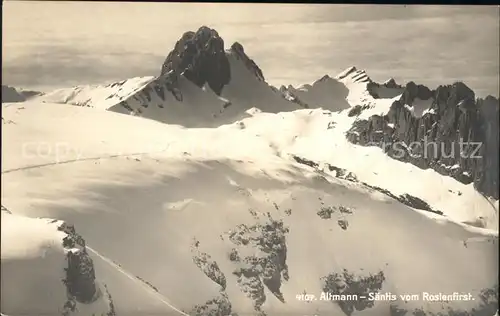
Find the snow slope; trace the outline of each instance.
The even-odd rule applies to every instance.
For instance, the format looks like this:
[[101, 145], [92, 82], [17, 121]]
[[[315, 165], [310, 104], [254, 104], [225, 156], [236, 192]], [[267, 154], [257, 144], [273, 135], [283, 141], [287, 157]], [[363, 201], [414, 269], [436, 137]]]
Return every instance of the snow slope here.
[[[73, 302], [68, 295], [68, 290], [63, 280], [67, 279], [65, 270], [68, 266], [67, 252], [78, 252], [84, 250], [80, 248], [70, 248], [63, 245], [63, 240], [69, 235], [61, 230], [62, 222], [57, 220], [30, 218], [12, 214], [2, 206], [1, 253], [1, 269], [2, 277], [1, 288], [2, 312], [11, 315], [55, 315], [65, 311], [69, 311], [67, 304]], [[102, 287], [97, 286], [96, 293], [90, 302], [82, 303], [73, 300], [77, 311], [70, 315], [106, 315], [109, 311], [109, 301]]]
[[[85, 239], [95, 267], [97, 279], [107, 287], [118, 315], [142, 314], [183, 315], [177, 309], [188, 315], [287, 315], [395, 315], [396, 308], [414, 311], [421, 309], [431, 316], [448, 309], [471, 311], [474, 307], [477, 315], [493, 315], [499, 303], [492, 293], [498, 292], [498, 228], [487, 230], [459, 224], [454, 221], [477, 219], [478, 214], [487, 217], [490, 229], [494, 220], [485, 200], [456, 181], [391, 160], [376, 150], [347, 144], [342, 134], [354, 118], [320, 109], [277, 113], [253, 110], [246, 113], [247, 118], [215, 128], [192, 129], [99, 109], [28, 101], [22, 110], [18, 104], [3, 104], [3, 116], [14, 124], [3, 123], [2, 204], [17, 216], [56, 218], [72, 224]], [[445, 213], [446, 217], [412, 209], [374, 188], [383, 185], [393, 191], [417, 195]], [[396, 300], [321, 301], [321, 292], [396, 295]], [[431, 302], [422, 299], [423, 292], [452, 294], [458, 292], [474, 299]], [[360, 181], [348, 181], [326, 167], [332, 164], [353, 172]], [[373, 111], [383, 111], [386, 101], [371, 98]], [[2, 278], [2, 288], [15, 288], [16, 280]], [[318, 162], [321, 168], [308, 167], [298, 156]], [[3, 242], [12, 243], [14, 239], [2, 236], [2, 270], [4, 262]], [[355, 82], [351, 82], [348, 100], [354, 100]], [[407, 300], [398, 296], [417, 293], [419, 299]], [[2, 303], [2, 313], [19, 314], [21, 309], [5, 310]], [[2, 219], [2, 233], [12, 225]], [[473, 210], [453, 208], [463, 205], [477, 207]], [[32, 302], [17, 295], [12, 301]], [[447, 190], [462, 191], [462, 196], [454, 196]], [[397, 181], [406, 176], [414, 181]], [[22, 246], [14, 244], [7, 248], [16, 249]], [[59, 280], [48, 288], [60, 286]], [[433, 184], [432, 192], [424, 187]], [[398, 178], [387, 178], [396, 172]]]
[[141, 90], [154, 80], [154, 77], [150, 76], [151, 77], [137, 77], [103, 85], [98, 85], [76, 86], [72, 88], [64, 88], [53, 91], [39, 98], [39, 101], [51, 103], [66, 103], [80, 106], [95, 107], [103, 109], [107, 109], [116, 104], [133, 96], [133, 95]]

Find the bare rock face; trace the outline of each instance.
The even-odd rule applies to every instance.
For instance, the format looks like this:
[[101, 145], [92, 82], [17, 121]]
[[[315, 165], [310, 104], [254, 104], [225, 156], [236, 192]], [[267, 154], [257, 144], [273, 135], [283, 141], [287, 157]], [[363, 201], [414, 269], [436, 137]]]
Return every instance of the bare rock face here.
[[77, 234], [73, 226], [63, 223], [58, 229], [68, 234], [63, 240], [63, 246], [67, 251], [67, 261], [68, 265], [65, 269], [66, 273], [66, 277], [63, 281], [67, 289], [68, 300], [63, 308], [68, 311], [74, 311], [77, 302], [85, 304], [91, 303], [98, 299], [101, 294], [99, 291], [95, 281], [95, 272], [92, 260], [86, 250], [84, 238]]
[[332, 302], [337, 303], [346, 316], [351, 316], [356, 311], [361, 311], [372, 308], [374, 305], [374, 301], [368, 299], [369, 293], [376, 293], [380, 291], [385, 280], [385, 277], [383, 271], [365, 276], [361, 276], [350, 273], [348, 270], [344, 269], [341, 273], [334, 272], [320, 279], [323, 283], [323, 292], [335, 295], [356, 296], [360, 299], [351, 300], [347, 299]]
[[427, 87], [423, 85], [418, 85], [416, 84], [412, 81], [411, 81], [407, 83], [407, 84], [400, 100], [403, 104], [405, 104], [412, 105], [415, 100], [415, 99], [428, 100], [433, 97], [433, 92]]
[[405, 88], [405, 87], [398, 84], [397, 85], [396, 81], [392, 78], [381, 84], [372, 81], [367, 84], [367, 88], [370, 95], [376, 99], [381, 98], [392, 98], [397, 96], [401, 94]]
[[237, 60], [241, 60], [247, 69], [260, 81], [265, 81], [262, 71], [252, 59], [247, 56], [242, 45], [237, 42], [233, 43], [228, 52], [225, 51], [223, 39], [219, 35], [217, 31], [206, 26], [202, 26], [195, 32], [190, 31], [183, 34], [181, 38], [176, 43], [174, 48], [168, 55], [162, 66], [161, 74], [167, 90], [171, 91], [180, 102], [178, 95], [180, 93], [175, 90], [178, 76], [182, 75], [201, 88], [206, 84], [219, 96], [225, 86], [231, 81], [231, 73], [229, 60], [227, 54], [234, 56]]
[[189, 314], [193, 316], [237, 316], [237, 314], [232, 311], [232, 305], [226, 293], [222, 292], [219, 296], [206, 302], [205, 304], [201, 305], [196, 305]]
[[[498, 129], [499, 99], [489, 96], [484, 99], [476, 99], [473, 91], [463, 83], [459, 82], [446, 86], [439, 86], [436, 90], [432, 91], [426, 87], [410, 82], [406, 86], [400, 100], [393, 103], [389, 112], [383, 116], [375, 115], [366, 120], [358, 120], [347, 133], [347, 140], [357, 144], [367, 146], [380, 146], [392, 158], [411, 163], [423, 169], [431, 168], [444, 175], [451, 176], [465, 184], [473, 183], [479, 192], [498, 199], [498, 152], [499, 138]], [[415, 102], [427, 102], [431, 106], [419, 116], [415, 114]]]
[[268, 220], [266, 223], [249, 226], [242, 224], [229, 233], [229, 239], [234, 245], [246, 248], [256, 248], [255, 255], [247, 256], [240, 256], [235, 249], [230, 254], [231, 261], [238, 263], [238, 267], [232, 273], [238, 277], [237, 282], [240, 288], [253, 302], [254, 308], [256, 312], [261, 312], [261, 307], [266, 300], [265, 287], [277, 298], [284, 303], [285, 299], [280, 289], [283, 282], [289, 281], [288, 266], [286, 262], [287, 254], [286, 236], [288, 233], [288, 228], [284, 226], [283, 222], [272, 219], [268, 213]]
[[224, 86], [230, 82], [230, 72], [229, 63], [224, 50], [224, 41], [214, 29], [203, 26], [195, 32], [190, 31], [183, 34], [173, 49], [168, 55], [162, 66], [161, 75], [164, 76], [168, 75], [175, 83], [175, 77], [182, 74], [188, 79], [201, 88], [207, 83], [212, 90], [219, 96]]
[[191, 251], [192, 253], [192, 257], [193, 261], [198, 268], [208, 277], [213, 281], [221, 286], [221, 290], [224, 291], [226, 288], [226, 278], [224, 274], [220, 269], [216, 261], [213, 260], [211, 256], [207, 253], [203, 252], [199, 249], [199, 241], [196, 241], [192, 247]]

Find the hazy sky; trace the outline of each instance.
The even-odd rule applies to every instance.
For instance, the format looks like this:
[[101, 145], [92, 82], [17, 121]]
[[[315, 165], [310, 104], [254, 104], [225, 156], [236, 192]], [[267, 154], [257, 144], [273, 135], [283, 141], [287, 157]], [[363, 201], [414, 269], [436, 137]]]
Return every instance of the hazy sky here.
[[499, 60], [499, 7], [448, 6], [330, 5], [255, 4], [131, 3], [92, 2], [4, 1], [3, 6], [3, 79], [5, 84], [25, 87], [47, 89], [89, 83], [98, 83], [138, 76], [157, 75], [164, 59], [182, 33], [205, 25], [216, 28], [228, 47], [237, 39], [262, 69], [267, 80], [274, 85], [309, 83], [328, 73], [333, 75], [352, 65], [366, 69], [369, 75], [377, 81], [393, 77], [401, 81], [413, 81], [431, 85], [444, 84], [461, 79], [480, 93], [498, 94]]

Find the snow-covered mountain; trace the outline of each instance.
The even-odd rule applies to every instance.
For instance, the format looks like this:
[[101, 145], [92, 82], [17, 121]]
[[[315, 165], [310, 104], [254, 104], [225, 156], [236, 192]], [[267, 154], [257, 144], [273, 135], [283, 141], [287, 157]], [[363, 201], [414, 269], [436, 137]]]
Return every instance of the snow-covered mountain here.
[[[170, 124], [178, 124], [188, 127], [213, 127], [232, 122], [246, 116], [245, 111], [264, 104], [267, 111], [275, 112], [290, 111], [300, 108], [297, 104], [287, 101], [279, 91], [266, 83], [260, 69], [245, 53], [241, 44], [235, 43], [225, 52], [223, 41], [216, 31], [203, 26], [198, 32], [186, 32], [167, 58], [158, 77], [135, 78], [101, 86], [77, 87], [55, 91], [40, 98], [42, 102], [64, 103], [104, 109], [120, 113], [132, 114]], [[185, 42], [192, 38], [195, 47], [191, 56]], [[213, 61], [211, 56], [216, 56]]]
[[2, 85], [2, 103], [7, 102], [22, 102], [34, 97], [42, 95], [44, 93], [37, 91], [17, 89], [6, 85]]
[[[264, 73], [237, 42], [225, 51], [223, 39], [215, 31], [205, 27], [184, 34], [167, 57], [159, 76], [129, 79], [100, 86], [75, 87], [51, 92], [21, 103], [2, 103], [2, 314], [17, 315], [234, 315], [493, 315], [498, 308], [498, 196], [491, 194], [495, 178], [484, 174], [492, 170], [495, 124], [473, 138], [488, 140], [481, 163], [460, 159], [460, 172], [471, 172], [472, 182], [442, 171], [433, 164], [419, 165], [419, 160], [401, 159], [375, 145], [378, 135], [394, 140], [413, 141], [414, 127], [429, 115], [419, 108], [427, 99], [435, 123], [447, 132], [458, 126], [459, 133], [476, 130], [480, 120], [471, 111], [455, 111], [471, 99], [459, 84], [433, 90], [390, 82], [374, 83], [365, 71], [352, 67], [334, 77], [326, 76], [308, 86], [274, 88], [265, 81]], [[477, 104], [493, 104], [496, 99], [472, 100]], [[75, 307], [73, 312], [63, 308], [67, 301]], [[75, 281], [63, 283], [71, 272]]]

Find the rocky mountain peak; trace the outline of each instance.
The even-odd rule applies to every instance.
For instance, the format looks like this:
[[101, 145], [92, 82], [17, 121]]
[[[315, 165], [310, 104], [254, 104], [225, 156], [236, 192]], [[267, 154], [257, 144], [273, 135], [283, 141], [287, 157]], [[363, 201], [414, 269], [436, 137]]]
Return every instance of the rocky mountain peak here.
[[189, 80], [201, 88], [206, 84], [217, 94], [220, 95], [222, 89], [230, 80], [230, 72], [229, 63], [224, 48], [224, 41], [219, 35], [217, 31], [206, 26], [202, 26], [195, 32], [189, 31], [184, 33], [176, 43], [173, 50], [169, 53], [162, 66], [161, 73], [162, 76], [168, 76], [174, 83], [176, 77], [182, 74]]
[[246, 68], [260, 81], [265, 81], [262, 71], [252, 59], [247, 56], [242, 45], [237, 42], [233, 43], [226, 53], [224, 46], [224, 41], [219, 35], [217, 31], [206, 26], [202, 26], [196, 32], [190, 31], [184, 33], [176, 43], [173, 49], [168, 55], [162, 66], [161, 75], [166, 81], [173, 91], [179, 75], [183, 76], [201, 88], [206, 84], [218, 95], [220, 95], [224, 86], [230, 82], [231, 78], [230, 62], [227, 55], [232, 55], [238, 60], [242, 61]]
[[383, 86], [390, 88], [400, 88], [401, 86], [397, 84], [397, 83], [394, 78], [391, 78], [389, 79], [383, 83]]
[[327, 81], [331, 79], [333, 79], [328, 75], [327, 74], [325, 75], [315, 82], [322, 82]]

